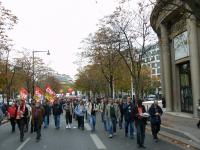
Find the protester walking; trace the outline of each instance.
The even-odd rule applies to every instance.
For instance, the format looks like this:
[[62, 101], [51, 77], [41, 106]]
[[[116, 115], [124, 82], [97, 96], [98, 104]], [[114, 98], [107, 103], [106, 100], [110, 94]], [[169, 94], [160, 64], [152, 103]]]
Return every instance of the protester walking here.
[[67, 100], [67, 101], [64, 105], [65, 114], [66, 122], [66, 126], [67, 130], [69, 128], [71, 128], [72, 121], [73, 107], [71, 102], [69, 101], [71, 100]]
[[150, 119], [151, 125], [151, 129], [153, 137], [153, 138], [155, 141], [156, 142], [158, 141], [158, 137], [157, 135], [160, 130], [161, 120], [161, 116], [163, 113], [162, 109], [161, 108], [158, 104], [158, 102], [156, 99], [149, 109]]
[[44, 109], [40, 103], [41, 102], [36, 102], [35, 106], [33, 107], [32, 108], [32, 121], [34, 129], [36, 132], [37, 133], [36, 140], [39, 141], [41, 137], [41, 128], [43, 121], [43, 117], [45, 112]]
[[27, 103], [26, 102], [26, 106], [28, 110], [27, 118], [26, 116], [25, 121], [25, 125], [24, 132], [28, 132], [30, 120], [31, 120], [31, 116], [32, 110], [31, 106]]
[[77, 105], [75, 109], [75, 113], [77, 117], [78, 123], [78, 128], [84, 130], [84, 115], [86, 111], [86, 109], [84, 105], [82, 99], [78, 105]]
[[51, 107], [49, 102], [47, 101], [43, 104], [44, 112], [44, 118], [43, 119], [44, 123], [44, 127], [45, 129], [48, 128], [49, 124], [49, 118], [51, 114]]
[[105, 114], [107, 103], [107, 99], [103, 98], [105, 99], [102, 99], [99, 107], [99, 110], [101, 114], [101, 119], [103, 123], [104, 127], [104, 130], [107, 131], [108, 131], [107, 123], [106, 112]]
[[19, 102], [19, 106], [17, 108], [17, 113], [16, 118], [18, 126], [20, 133], [20, 141], [23, 142], [24, 138], [24, 128], [26, 121], [28, 113], [28, 109], [27, 108], [24, 100], [22, 100]]
[[128, 132], [129, 134], [131, 139], [134, 139], [134, 133], [133, 135], [134, 131], [134, 126], [135, 110], [135, 105], [131, 102], [131, 98], [129, 96], [127, 99], [127, 102], [124, 106], [124, 110], [125, 126], [125, 137], [128, 137]]
[[[35, 108], [35, 100], [32, 100], [31, 103], [31, 109], [32, 111], [34, 106]], [[32, 119], [31, 120], [31, 132], [30, 133], [36, 132], [34, 130]], [[32, 116], [32, 115], [31, 114], [31, 116]]]
[[97, 110], [97, 106], [95, 102], [93, 101], [91, 101], [88, 106], [88, 112], [90, 116], [90, 122], [89, 120], [90, 124], [90, 125], [92, 129], [91, 131], [94, 132], [95, 131], [96, 119], [96, 113], [98, 109]]
[[52, 108], [53, 110], [54, 120], [56, 129], [59, 129], [60, 127], [60, 115], [61, 115], [63, 111], [62, 112], [62, 107], [58, 100], [55, 100]]
[[116, 134], [116, 130], [114, 129], [116, 129], [116, 125], [118, 116], [118, 110], [119, 112], [118, 105], [116, 108], [114, 105], [114, 100], [110, 98], [109, 101], [108, 105], [106, 107], [106, 112], [105, 110], [107, 121], [109, 136], [109, 138], [112, 138], [114, 133], [115, 134]]
[[125, 106], [123, 99], [120, 99], [119, 103], [118, 107], [119, 105], [120, 115], [119, 123], [119, 127], [121, 130], [123, 126], [124, 114], [124, 104]]
[[10, 121], [10, 122], [12, 129], [12, 133], [15, 132], [16, 119], [17, 113], [17, 106], [15, 102], [14, 101], [10, 107], [9, 106], [7, 113], [8, 111], [8, 118]]
[[135, 120], [136, 122], [137, 136], [137, 140], [138, 148], [147, 148], [144, 146], [145, 134], [145, 130], [147, 122], [147, 119], [144, 115], [144, 114], [146, 111], [145, 107], [144, 106], [143, 104], [142, 106], [142, 101], [140, 100], [138, 100], [137, 105], [135, 111], [136, 116]]

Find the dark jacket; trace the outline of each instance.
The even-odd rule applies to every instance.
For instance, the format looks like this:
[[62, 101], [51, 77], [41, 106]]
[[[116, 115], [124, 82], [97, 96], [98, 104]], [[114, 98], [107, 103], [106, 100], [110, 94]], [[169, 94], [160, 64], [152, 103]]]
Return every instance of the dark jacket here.
[[125, 121], [134, 121], [135, 115], [135, 107], [133, 103], [129, 103], [131, 104], [124, 104], [124, 109], [123, 109]]
[[52, 108], [53, 110], [53, 115], [61, 115], [62, 111], [62, 108], [61, 104], [54, 104]]
[[[144, 123], [146, 126], [147, 122], [147, 118], [145, 117], [143, 117], [139, 116], [138, 107], [139, 106], [135, 107], [135, 111], [136, 117], [135, 115], [136, 126], [138, 121], [139, 123], [139, 121]], [[140, 106], [142, 107], [142, 113], [145, 113], [146, 111], [146, 109], [144, 105]]]
[[[35, 121], [36, 118], [38, 121], [39, 125], [41, 126], [43, 122], [44, 109], [41, 105], [39, 108], [37, 108], [34, 106], [32, 108], [32, 123], [34, 126]], [[37, 118], [36, 117], [35, 119], [35, 115], [36, 109], [38, 109], [38, 113]]]
[[[160, 117], [163, 113], [163, 112], [160, 106], [154, 107], [154, 104], [152, 104], [149, 110], [151, 124], [156, 124], [157, 123], [161, 124], [161, 117]], [[161, 115], [156, 115], [156, 113], [159, 113]]]
[[118, 105], [119, 107], [120, 113], [122, 117], [124, 114], [124, 105], [126, 104], [122, 103]]
[[48, 104], [44, 104], [43, 106], [44, 110], [44, 116], [48, 116], [51, 115], [51, 108]]

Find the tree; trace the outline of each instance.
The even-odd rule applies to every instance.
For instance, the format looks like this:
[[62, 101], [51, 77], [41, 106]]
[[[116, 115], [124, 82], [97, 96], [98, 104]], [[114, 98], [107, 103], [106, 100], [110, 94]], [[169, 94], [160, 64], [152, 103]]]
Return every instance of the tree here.
[[102, 20], [101, 26], [105, 26], [111, 29], [113, 35], [113, 39], [112, 39], [115, 43], [115, 50], [119, 53], [121, 57], [124, 61], [131, 75], [133, 82], [133, 86], [135, 90], [135, 93], [136, 97], [140, 97], [141, 95], [140, 91], [141, 87], [139, 83], [140, 83], [141, 77], [141, 70], [143, 61], [142, 59], [151, 48], [151, 46], [147, 46], [151, 43], [154, 43], [156, 39], [152, 29], [150, 25], [150, 15], [151, 11], [146, 7], [148, 7], [145, 2], [146, 1], [141, 1], [138, 5], [138, 10], [132, 11], [132, 8], [128, 9], [126, 8], [128, 7], [124, 7], [123, 8], [124, 4], [117, 8], [115, 12], [112, 14], [106, 17]]
[[9, 56], [10, 52], [12, 49], [11, 38], [10, 40], [7, 34], [7, 31], [13, 29], [13, 27], [17, 22], [17, 17], [11, 13], [11, 11], [2, 6], [2, 4], [0, 1], [0, 63], [2, 68], [0, 74], [0, 78], [2, 82], [1, 87], [1, 92], [7, 95], [7, 99], [9, 98], [10, 86], [12, 80], [8, 80], [11, 78], [9, 77], [13, 77], [14, 72], [10, 70], [11, 66], [11, 64], [9, 61]]
[[118, 79], [117, 77], [116, 70], [118, 69], [116, 69], [121, 59], [115, 49], [115, 43], [113, 43], [111, 30], [108, 29], [110, 28], [99, 28], [99, 29], [94, 35], [90, 35], [85, 41], [86, 44], [87, 42], [88, 47], [86, 48], [85, 55], [88, 58], [90, 58], [91, 62], [94, 63], [98, 64], [105, 78], [109, 85], [109, 89], [110, 93], [109, 95], [110, 97], [114, 97], [114, 81]]
[[86, 92], [88, 96], [89, 98], [90, 96], [90, 91], [92, 92], [94, 99], [97, 94], [100, 95], [102, 93], [107, 93], [106, 89], [107, 86], [106, 81], [100, 69], [99, 64], [92, 64], [94, 65], [89, 65], [85, 66], [81, 71], [80, 69], [78, 75], [77, 73], [77, 78], [75, 82], [75, 88], [83, 92]]

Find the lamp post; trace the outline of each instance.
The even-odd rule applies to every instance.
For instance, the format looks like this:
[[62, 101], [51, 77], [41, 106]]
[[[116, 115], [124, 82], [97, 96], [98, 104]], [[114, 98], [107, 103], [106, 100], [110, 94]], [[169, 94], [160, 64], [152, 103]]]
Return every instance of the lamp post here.
[[35, 75], [34, 66], [34, 57], [35, 55], [33, 54], [43, 52], [47, 52], [47, 55], [51, 55], [50, 54], [49, 50], [45, 51], [32, 51], [33, 58], [32, 62], [33, 60], [32, 64], [33, 62], [32, 67], [33, 71], [32, 80], [32, 96], [31, 94], [33, 100], [34, 95], [34, 91], [35, 87], [34, 89], [35, 84], [34, 86], [35, 82], [34, 75]]

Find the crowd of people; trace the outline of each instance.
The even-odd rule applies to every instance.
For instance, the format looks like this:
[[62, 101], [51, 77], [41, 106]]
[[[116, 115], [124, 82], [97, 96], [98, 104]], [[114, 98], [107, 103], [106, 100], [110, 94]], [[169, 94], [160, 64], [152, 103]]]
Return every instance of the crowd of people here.
[[96, 132], [96, 118], [97, 114], [100, 114], [103, 127], [108, 134], [108, 138], [112, 138], [117, 135], [117, 129], [121, 130], [124, 129], [124, 136], [133, 139], [136, 132], [136, 136], [138, 147], [145, 148], [144, 144], [145, 136], [145, 129], [147, 122], [150, 116], [152, 132], [153, 137], [156, 143], [159, 140], [157, 135], [160, 129], [162, 110], [157, 101], [154, 102], [147, 113], [145, 108], [142, 104], [141, 99], [136, 102], [132, 101], [130, 97], [127, 97], [127, 99], [119, 99], [115, 100], [111, 98], [103, 98], [98, 102], [90, 99], [86, 101], [75, 99], [66, 98], [64, 99], [57, 99], [52, 103], [46, 101], [42, 104], [38, 101], [33, 101], [29, 106], [25, 101], [21, 100], [17, 102], [13, 102], [13, 104], [7, 108], [7, 114], [10, 121], [11, 127], [11, 131], [15, 133], [15, 127], [17, 123], [20, 133], [20, 141], [24, 141], [24, 132], [28, 131], [30, 125], [30, 133], [36, 132], [36, 140], [39, 141], [41, 137], [41, 128], [47, 129], [49, 125], [50, 121], [50, 115], [53, 115], [56, 130], [59, 129], [61, 125], [60, 122], [62, 113], [64, 114], [66, 121], [66, 128], [69, 129], [72, 127], [72, 119], [77, 120], [77, 127], [82, 130], [84, 130], [84, 120], [88, 121], [91, 127], [91, 132]]

